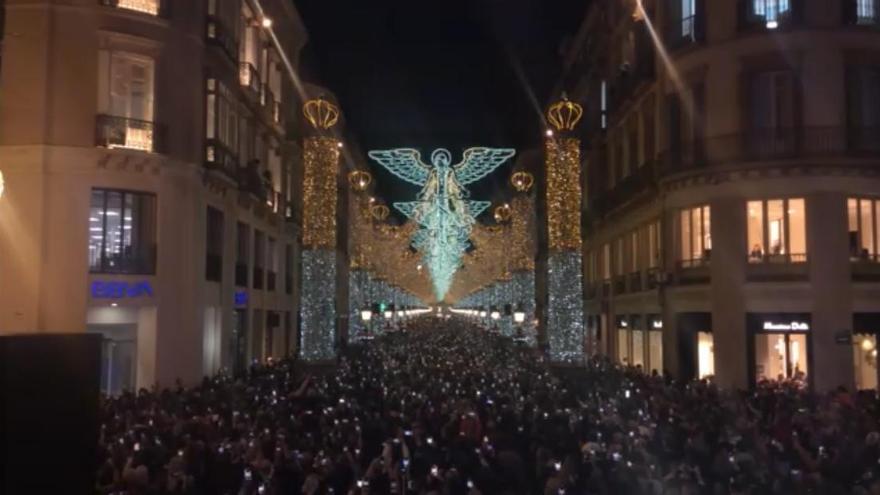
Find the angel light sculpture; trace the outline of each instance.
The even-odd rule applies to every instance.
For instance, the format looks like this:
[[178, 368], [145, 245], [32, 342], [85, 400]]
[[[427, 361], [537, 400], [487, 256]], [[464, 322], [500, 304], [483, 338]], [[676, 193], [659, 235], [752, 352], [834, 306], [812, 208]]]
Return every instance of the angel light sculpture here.
[[420, 151], [410, 148], [370, 151], [368, 155], [400, 179], [422, 188], [415, 201], [394, 203], [394, 207], [420, 227], [412, 237], [412, 246], [420, 253], [431, 276], [434, 293], [438, 301], [443, 300], [461, 263], [461, 257], [470, 245], [469, 240], [471, 229], [477, 216], [490, 206], [490, 202], [468, 200], [469, 192], [463, 187], [485, 177], [516, 154], [514, 149], [477, 147], [465, 150], [461, 163], [451, 165], [451, 152], [443, 148], [437, 149], [431, 154], [431, 165], [422, 163]]

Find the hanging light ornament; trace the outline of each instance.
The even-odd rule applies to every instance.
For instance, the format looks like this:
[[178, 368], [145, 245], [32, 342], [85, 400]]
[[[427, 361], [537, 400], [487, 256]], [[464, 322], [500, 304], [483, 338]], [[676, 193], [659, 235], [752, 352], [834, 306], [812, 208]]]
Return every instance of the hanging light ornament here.
[[348, 180], [352, 189], [358, 192], [364, 192], [372, 182], [371, 174], [365, 171], [359, 170], [354, 170], [348, 174]]
[[[558, 131], [572, 131], [583, 116], [583, 109], [581, 105], [570, 101], [564, 92], [560, 101], [550, 106], [547, 115], [549, 123]], [[552, 137], [552, 134], [547, 135]]]
[[496, 222], [501, 223], [505, 223], [511, 219], [512, 213], [511, 206], [506, 203], [495, 208], [494, 213], [494, 217]]
[[528, 192], [534, 184], [534, 176], [530, 173], [526, 171], [519, 171], [511, 174], [510, 182], [516, 191], [521, 193]]
[[374, 203], [370, 208], [370, 213], [373, 218], [377, 221], [383, 221], [389, 216], [390, 210], [386, 205], [379, 203]]
[[316, 99], [310, 100], [305, 103], [303, 107], [303, 113], [307, 120], [317, 129], [329, 129], [337, 123], [339, 118], [339, 108], [322, 97]]

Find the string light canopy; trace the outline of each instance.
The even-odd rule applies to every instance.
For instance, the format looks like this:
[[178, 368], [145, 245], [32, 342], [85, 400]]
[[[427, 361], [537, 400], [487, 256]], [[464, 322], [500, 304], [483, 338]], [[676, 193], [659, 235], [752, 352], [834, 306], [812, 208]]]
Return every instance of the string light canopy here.
[[338, 122], [339, 116], [339, 111], [338, 107], [322, 97], [316, 99], [308, 100], [303, 107], [303, 112], [305, 117], [314, 128], [326, 130], [331, 128]]
[[415, 201], [394, 203], [394, 207], [418, 225], [419, 229], [413, 234], [412, 245], [420, 254], [431, 276], [434, 294], [438, 301], [444, 300], [456, 271], [460, 268], [462, 256], [469, 246], [469, 236], [476, 217], [489, 206], [490, 202], [466, 200], [469, 194], [465, 186], [484, 178], [514, 155], [516, 150], [479, 147], [464, 150], [462, 161], [453, 166], [450, 152], [442, 148], [436, 149], [431, 155], [430, 165], [424, 163], [418, 150], [411, 148], [369, 151], [368, 155], [400, 179], [422, 188]]
[[348, 174], [348, 180], [352, 189], [358, 192], [364, 192], [372, 182], [372, 176], [368, 172], [360, 170], [354, 170]]
[[[582, 106], [569, 100], [564, 92], [560, 101], [551, 105], [547, 113], [548, 122], [558, 131], [573, 131], [578, 122], [580, 121], [583, 115], [583, 110]], [[547, 135], [552, 136], [552, 133]]]

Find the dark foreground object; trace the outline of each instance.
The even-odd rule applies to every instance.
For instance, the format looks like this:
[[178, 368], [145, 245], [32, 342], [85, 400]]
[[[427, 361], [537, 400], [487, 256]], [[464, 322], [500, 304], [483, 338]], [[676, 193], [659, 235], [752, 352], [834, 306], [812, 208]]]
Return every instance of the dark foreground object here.
[[94, 492], [95, 482], [95, 463], [98, 433], [98, 408], [100, 364], [100, 335], [25, 335], [0, 337], [0, 444], [3, 450], [0, 459], [2, 486], [0, 493], [11, 494], [47, 493], [86, 494]]

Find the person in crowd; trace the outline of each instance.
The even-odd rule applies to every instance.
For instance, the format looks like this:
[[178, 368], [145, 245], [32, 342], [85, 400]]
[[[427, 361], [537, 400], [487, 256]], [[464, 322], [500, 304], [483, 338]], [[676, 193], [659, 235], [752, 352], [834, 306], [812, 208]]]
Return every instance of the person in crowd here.
[[97, 492], [103, 494], [273, 495], [290, 494], [404, 494], [458, 495], [577, 494], [716, 495], [818, 493], [880, 495], [880, 410], [875, 393], [852, 393], [842, 388], [829, 395], [812, 394], [798, 381], [762, 381], [751, 391], [721, 390], [708, 380], [682, 382], [596, 357], [575, 372], [557, 373], [533, 351], [457, 317], [446, 319], [426, 317], [407, 322], [405, 332], [395, 332], [344, 350], [335, 369], [320, 376], [306, 375], [296, 360], [277, 360], [252, 366], [244, 376], [217, 375], [197, 387], [139, 391], [102, 399]]

